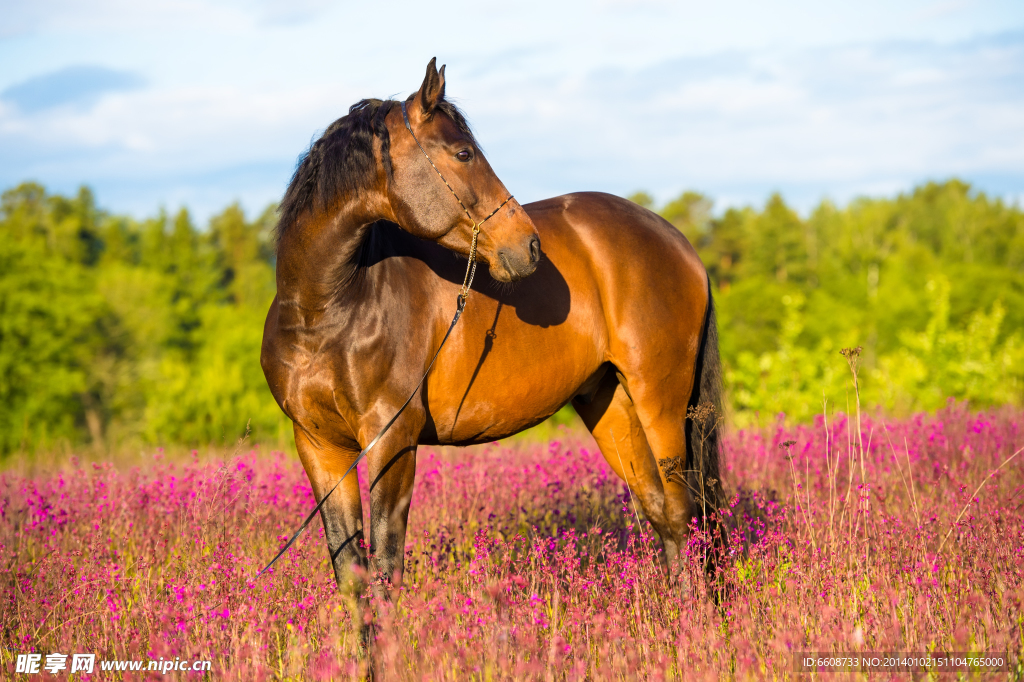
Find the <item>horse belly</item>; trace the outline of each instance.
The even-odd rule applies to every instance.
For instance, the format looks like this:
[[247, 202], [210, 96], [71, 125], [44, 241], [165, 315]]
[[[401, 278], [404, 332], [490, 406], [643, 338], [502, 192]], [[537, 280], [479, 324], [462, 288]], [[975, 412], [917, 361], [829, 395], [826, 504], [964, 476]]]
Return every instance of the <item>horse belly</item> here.
[[447, 364], [428, 381], [428, 404], [436, 438], [424, 439], [444, 444], [464, 444], [488, 442], [509, 436], [542, 422], [572, 399], [603, 362], [603, 353], [597, 338], [568, 321], [561, 325], [543, 328], [511, 320], [505, 325], [500, 321], [485, 333], [466, 334], [458, 355], [463, 360]]

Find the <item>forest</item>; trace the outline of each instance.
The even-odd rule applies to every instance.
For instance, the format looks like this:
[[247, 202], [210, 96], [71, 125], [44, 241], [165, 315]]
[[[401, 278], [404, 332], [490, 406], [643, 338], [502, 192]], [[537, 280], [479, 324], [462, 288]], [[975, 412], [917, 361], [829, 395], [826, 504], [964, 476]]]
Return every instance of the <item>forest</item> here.
[[[862, 405], [897, 416], [936, 409], [955, 399], [978, 408], [1024, 401], [1024, 211], [954, 180], [923, 185], [892, 198], [859, 198], [842, 207], [824, 200], [804, 218], [776, 194], [759, 207], [730, 208], [717, 213], [711, 198], [689, 190], [661, 207], [642, 191], [629, 198], [661, 214], [689, 238], [708, 268], [716, 298], [730, 424], [743, 426], [785, 419], [799, 424], [825, 411], [848, 411], [850, 370], [840, 349], [861, 347], [859, 378]], [[50, 193], [39, 184], [27, 183], [3, 192], [0, 209], [0, 456], [82, 446], [107, 451], [133, 444], [186, 445], [232, 443], [248, 431], [259, 442], [285, 443], [291, 431], [266, 386], [258, 360], [264, 318], [275, 291], [273, 234], [275, 206], [251, 217], [233, 204], [199, 227], [185, 208], [139, 220], [103, 210], [86, 186], [73, 197]]]

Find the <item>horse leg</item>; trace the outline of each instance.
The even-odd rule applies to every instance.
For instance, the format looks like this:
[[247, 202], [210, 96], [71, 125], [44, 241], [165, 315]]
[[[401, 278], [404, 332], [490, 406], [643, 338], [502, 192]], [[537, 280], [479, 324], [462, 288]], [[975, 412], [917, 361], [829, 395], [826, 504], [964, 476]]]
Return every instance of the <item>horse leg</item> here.
[[[671, 384], [672, 377], [660, 377], [653, 370], [646, 376], [625, 374], [625, 382], [634, 404], [637, 417], [641, 423], [664, 486], [664, 499], [662, 510], [670, 535], [678, 547], [684, 547], [689, 540], [692, 520], [696, 517], [709, 523], [707, 530], [714, 534], [719, 530], [714, 519], [719, 501], [720, 481], [704, 477], [709, 469], [702, 460], [712, 453], [691, 452], [692, 441], [687, 424], [693, 421], [688, 415], [689, 390], [693, 376], [692, 368], [673, 378], [688, 389], [683, 393], [664, 389]], [[719, 544], [716, 538], [704, 561], [704, 570], [713, 571], [715, 566], [715, 553]], [[715, 426], [714, 420], [703, 423], [694, 423], [689, 427], [698, 431], [697, 439], [701, 439], [701, 430], [711, 433]], [[707, 419], [716, 420], [718, 415], [712, 415]], [[717, 447], [713, 456], [717, 458]]]
[[370, 457], [368, 466], [371, 502], [370, 525], [370, 565], [376, 592], [385, 599], [390, 599], [392, 588], [401, 587], [404, 570], [405, 543], [410, 505], [414, 484], [417, 445], [415, 439], [398, 435], [379, 444], [379, 454]]
[[[350, 602], [353, 622], [359, 624], [365, 644], [370, 634], [364, 616], [365, 607], [362, 596], [365, 584], [363, 574], [368, 564], [363, 541], [363, 516], [358, 479], [353, 470], [337, 488], [320, 510], [330, 557], [339, 589]], [[322, 499], [354, 462], [360, 451], [334, 445], [315, 438], [296, 424], [294, 431], [297, 451], [318, 502]]]
[[674, 569], [680, 546], [677, 533], [673, 533], [664, 512], [666, 483], [655, 461], [631, 399], [612, 372], [607, 372], [589, 404], [575, 398], [573, 406], [591, 432], [607, 462], [619, 477], [626, 481], [632, 494], [638, 498], [645, 515], [661, 538], [665, 549], [663, 560], [667, 569]]

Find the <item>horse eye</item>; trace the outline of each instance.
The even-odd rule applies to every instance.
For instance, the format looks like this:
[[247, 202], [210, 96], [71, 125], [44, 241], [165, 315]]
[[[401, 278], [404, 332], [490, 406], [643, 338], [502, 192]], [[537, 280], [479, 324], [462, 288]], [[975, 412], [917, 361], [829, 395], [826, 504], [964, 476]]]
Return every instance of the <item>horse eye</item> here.
[[472, 157], [472, 153], [468, 150], [462, 150], [456, 154], [456, 158], [462, 162], [468, 162]]

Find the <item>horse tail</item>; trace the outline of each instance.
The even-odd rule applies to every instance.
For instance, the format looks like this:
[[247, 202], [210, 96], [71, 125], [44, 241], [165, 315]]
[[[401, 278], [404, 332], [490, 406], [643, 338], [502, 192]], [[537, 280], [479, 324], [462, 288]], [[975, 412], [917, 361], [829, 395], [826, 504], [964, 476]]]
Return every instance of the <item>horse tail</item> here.
[[708, 299], [699, 351], [696, 359], [694, 381], [688, 408], [686, 428], [689, 444], [687, 469], [690, 473], [690, 485], [695, 504], [695, 516], [700, 520], [702, 529], [708, 532], [717, 551], [727, 547], [727, 536], [719, 518], [719, 510], [726, 503], [720, 472], [720, 456], [723, 413], [722, 376], [715, 309], [710, 280], [708, 278]]

